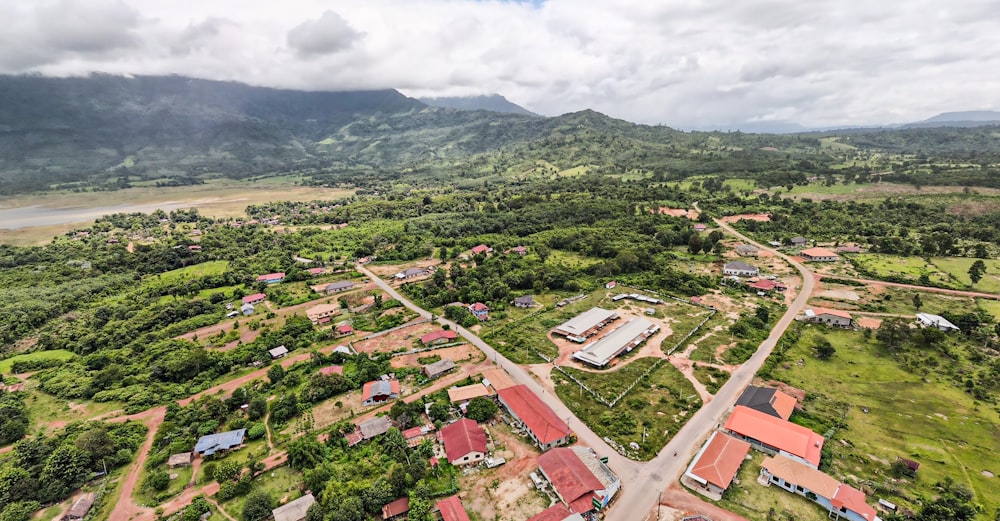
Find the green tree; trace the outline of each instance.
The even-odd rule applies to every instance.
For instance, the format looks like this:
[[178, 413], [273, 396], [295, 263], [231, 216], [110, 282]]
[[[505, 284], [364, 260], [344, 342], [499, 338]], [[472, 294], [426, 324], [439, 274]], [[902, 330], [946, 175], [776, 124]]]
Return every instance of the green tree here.
[[494, 417], [498, 410], [498, 406], [493, 400], [483, 397], [476, 397], [471, 400], [468, 405], [466, 411], [466, 416], [478, 422], [484, 422]]
[[24, 502], [17, 502], [9, 504], [3, 509], [0, 515], [0, 521], [28, 521], [34, 513], [40, 509], [41, 505], [36, 501], [26, 501]]
[[164, 470], [154, 470], [148, 474], [143, 482], [143, 488], [154, 491], [159, 492], [166, 490], [169, 486], [169, 476]]
[[986, 272], [986, 268], [985, 264], [982, 259], [977, 259], [969, 268], [968, 272], [972, 285], [974, 285], [982, 279]]
[[429, 416], [432, 420], [439, 421], [446, 421], [450, 416], [450, 407], [446, 404], [435, 402], [429, 408]]
[[689, 239], [688, 244], [688, 251], [692, 254], [696, 254], [700, 252], [703, 246], [703, 240], [700, 234], [694, 232]]
[[235, 481], [239, 476], [244, 466], [233, 459], [226, 459], [217, 463], [212, 477], [221, 484], [225, 482]]
[[814, 349], [818, 358], [822, 360], [830, 360], [836, 352], [836, 350], [830, 341], [824, 337], [820, 337], [814, 344]]
[[241, 519], [244, 521], [261, 521], [269, 517], [274, 506], [274, 500], [268, 492], [261, 490], [254, 490], [247, 496]]
[[755, 310], [755, 315], [759, 320], [765, 324], [768, 324], [770, 316], [768, 308], [764, 306], [758, 306]]
[[302, 471], [313, 468], [323, 461], [326, 449], [315, 437], [309, 436], [302, 436], [289, 443], [287, 452], [289, 466], [294, 469]]
[[921, 308], [923, 303], [919, 293], [915, 293], [912, 299], [912, 302], [915, 308], [919, 311]]
[[284, 379], [285, 375], [285, 371], [280, 363], [276, 363], [270, 367], [267, 372], [267, 376], [270, 381], [273, 385], [277, 385]]
[[92, 464], [96, 465], [103, 459], [113, 454], [116, 450], [115, 443], [104, 427], [95, 427], [80, 434], [75, 441], [74, 445], [90, 455]]

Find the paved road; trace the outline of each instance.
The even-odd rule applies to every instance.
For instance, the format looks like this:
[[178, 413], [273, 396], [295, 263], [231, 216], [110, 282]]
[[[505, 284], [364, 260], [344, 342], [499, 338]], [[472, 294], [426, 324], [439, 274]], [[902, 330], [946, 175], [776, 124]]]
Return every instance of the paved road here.
[[[509, 361], [476, 335], [450, 321], [439, 319], [440, 323], [446, 323], [510, 373], [515, 381], [526, 385], [567, 421], [582, 443], [609, 457], [609, 466], [622, 480], [622, 494], [613, 504], [608, 513], [608, 520], [644, 520], [659, 502], [660, 493], [680, 478], [688, 461], [710, 432], [715, 429], [739, 394], [750, 382], [794, 319], [806, 305], [815, 285], [814, 278], [804, 265], [778, 252], [757, 243], [721, 222], [716, 221], [722, 229], [742, 240], [774, 253], [794, 266], [802, 275], [803, 283], [800, 293], [752, 357], [735, 371], [719, 392], [694, 415], [653, 460], [645, 463], [630, 460], [614, 451], [607, 443], [574, 416], [558, 398], [549, 393], [522, 367]], [[431, 314], [411, 302], [369, 270], [357, 268], [370, 277], [380, 287], [407, 307], [425, 317], [431, 318]]]

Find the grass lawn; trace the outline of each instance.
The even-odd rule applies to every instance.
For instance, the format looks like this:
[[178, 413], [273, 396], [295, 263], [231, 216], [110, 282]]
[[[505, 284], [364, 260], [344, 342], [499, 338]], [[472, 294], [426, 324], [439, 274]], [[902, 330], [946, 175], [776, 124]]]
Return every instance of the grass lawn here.
[[851, 262], [860, 270], [871, 272], [875, 278], [900, 277], [915, 281], [919, 279], [921, 275], [927, 275], [932, 282], [949, 287], [959, 287], [950, 277], [947, 273], [939, 269], [933, 264], [927, 262], [923, 257], [907, 257], [882, 254], [858, 254], [850, 257]]
[[964, 309], [971, 309], [975, 307], [974, 299], [967, 297], [954, 296], [894, 287], [884, 287], [881, 293], [865, 299], [866, 303], [862, 305], [861, 309], [866, 311], [915, 315], [918, 311], [913, 302], [914, 296], [919, 294], [921, 305], [919, 311], [937, 314], [947, 311], [952, 311]]
[[[662, 340], [661, 349], [665, 354], [672, 350], [682, 338], [696, 328], [712, 311], [702, 307], [686, 304], [673, 300], [668, 300], [665, 304], [657, 306], [656, 309], [667, 317], [666, 322], [674, 333]], [[704, 335], [703, 331], [707, 332], [710, 328], [724, 320], [717, 312], [702, 328], [685, 341], [685, 345], [678, 347], [678, 351], [682, 351], [687, 343], [698, 339]]]
[[[793, 494], [776, 486], [765, 487], [756, 481], [765, 454], [751, 450], [752, 459], [744, 462], [736, 478], [724, 495], [722, 501], [716, 503], [721, 507], [750, 519], [773, 519], [780, 520], [793, 519], [797, 521], [827, 521], [827, 511], [820, 506], [799, 495]], [[768, 513], [773, 508], [776, 517], [769, 517]]]
[[[263, 490], [270, 494], [276, 504], [282, 504], [300, 497], [299, 485], [303, 479], [301, 474], [286, 465], [265, 472], [257, 476], [253, 482], [253, 490]], [[241, 518], [246, 500], [246, 496], [241, 496], [219, 504], [225, 511], [237, 519]]]
[[731, 375], [727, 372], [711, 366], [700, 364], [694, 364], [694, 375], [699, 382], [705, 386], [707, 391], [714, 395], [728, 380]]
[[47, 351], [40, 351], [19, 355], [9, 358], [0, 361], [0, 374], [8, 374], [12, 372], [13, 363], [18, 361], [25, 362], [43, 360], [55, 360], [64, 361], [73, 358], [75, 354], [66, 350], [49, 350]]
[[222, 274], [228, 269], [229, 261], [219, 260], [215, 261], [209, 261], [162, 273], [153, 275], [147, 278], [147, 283], [152, 283], [153, 285], [166, 284], [172, 284], [182, 280]]
[[36, 389], [27, 389], [24, 395], [31, 422], [30, 432], [38, 432], [42, 430], [55, 430], [48, 428], [51, 422], [62, 422], [85, 421], [112, 411], [123, 409], [124, 405], [119, 402], [95, 402], [83, 400], [77, 401], [67, 401], [60, 399]]
[[976, 299], [976, 304], [982, 309], [990, 313], [994, 318], [1000, 318], [1000, 301], [989, 299]]
[[185, 467], [173, 469], [168, 468], [166, 464], [158, 466], [158, 470], [162, 470], [166, 472], [171, 476], [176, 476], [176, 478], [170, 480], [168, 487], [164, 492], [156, 492], [141, 486], [149, 473], [147, 469], [142, 469], [139, 481], [133, 493], [133, 497], [137, 504], [149, 506], [155, 506], [168, 501], [182, 492], [191, 479], [193, 471], [192, 467]]
[[[629, 450], [629, 457], [640, 460], [649, 460], [663, 447], [701, 405], [701, 401], [690, 382], [669, 363], [663, 363], [642, 381], [613, 409], [601, 404], [585, 391], [581, 392], [580, 387], [556, 371], [552, 373], [558, 396], [575, 414], [598, 434], [610, 438], [620, 445], [626, 447], [633, 442], [639, 445], [639, 451]], [[616, 371], [596, 373], [567, 369], [575, 377], [610, 400], [657, 360], [653, 358], [641, 358]], [[647, 435], [643, 441], [643, 430]]]
[[984, 259], [983, 261], [986, 266], [986, 273], [980, 281], [972, 286], [968, 273], [969, 269], [974, 262], [980, 259], [968, 258], [948, 257], [950, 258], [933, 258], [932, 262], [941, 270], [948, 273], [962, 284], [967, 286], [971, 290], [988, 293], [1000, 293], [1000, 261], [993, 259]]
[[[992, 514], [1000, 505], [1000, 491], [996, 479], [983, 475], [984, 471], [1000, 474], [1000, 419], [996, 409], [977, 402], [948, 376], [934, 369], [935, 364], [923, 360], [937, 355], [912, 348], [904, 356], [919, 359], [911, 363], [920, 374], [906, 371], [890, 355], [884, 355], [874, 341], [866, 341], [861, 333], [823, 329], [807, 325], [798, 344], [790, 348], [784, 360], [803, 360], [802, 364], [789, 362], [779, 363], [770, 376], [807, 391], [803, 413], [794, 414], [792, 420], [818, 430], [842, 421], [844, 425], [826, 444], [823, 466], [832, 476], [856, 484], [860, 481], [879, 490], [877, 496], [914, 510], [914, 497], [934, 495], [933, 485], [947, 476], [973, 490], [976, 501]], [[921, 464], [917, 480], [912, 483], [896, 480], [888, 474], [889, 465], [899, 456], [917, 461]], [[836, 347], [836, 355], [828, 362], [816, 360], [810, 347], [820, 333]], [[958, 344], [951, 350], [958, 351], [974, 346]]]

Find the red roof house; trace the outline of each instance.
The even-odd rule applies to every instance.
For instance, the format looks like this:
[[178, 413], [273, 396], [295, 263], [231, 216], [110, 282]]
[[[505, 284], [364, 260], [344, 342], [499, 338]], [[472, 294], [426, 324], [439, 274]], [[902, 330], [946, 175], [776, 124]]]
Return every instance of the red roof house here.
[[400, 384], [398, 380], [377, 380], [368, 382], [363, 385], [363, 406], [369, 406], [385, 402], [399, 397], [400, 389]]
[[335, 330], [337, 335], [344, 336], [349, 335], [354, 333], [354, 330], [351, 324], [342, 324], [344, 325], [337, 326]]
[[382, 507], [382, 516], [383, 520], [401, 519], [404, 514], [408, 513], [410, 509], [408, 497], [402, 497]]
[[452, 495], [436, 503], [437, 508], [439, 509], [442, 521], [470, 521], [470, 519], [457, 495]]
[[736, 406], [724, 425], [725, 429], [737, 437], [767, 451], [789, 454], [815, 468], [819, 466], [822, 447], [825, 441], [823, 437], [804, 427], [744, 406]]
[[489, 307], [479, 301], [469, 306], [469, 310], [474, 316], [480, 320], [486, 320], [488, 317]]
[[865, 493], [842, 482], [831, 499], [831, 503], [834, 508], [841, 511], [844, 509], [857, 513], [866, 520], [873, 521], [876, 519], [876, 510], [866, 502], [867, 497]]
[[266, 300], [266, 294], [262, 293], [258, 293], [249, 295], [242, 298], [243, 304], [249, 304], [254, 305], [263, 301]]
[[839, 256], [835, 253], [825, 248], [816, 247], [807, 249], [801, 251], [800, 255], [807, 260], [812, 261], [824, 261], [829, 262], [838, 260]]
[[475, 255], [487, 253], [491, 251], [490, 247], [484, 244], [481, 244], [476, 246], [471, 249], [471, 253]]
[[558, 502], [557, 504], [530, 518], [528, 521], [566, 521], [572, 517], [573, 515], [566, 506]]
[[324, 268], [318, 267], [316, 268], [311, 268], [307, 270], [309, 274], [314, 276], [323, 274], [324, 272]]
[[712, 435], [706, 445], [691, 465], [685, 475], [706, 489], [709, 493], [720, 495], [728, 488], [739, 469], [750, 449], [749, 443], [716, 431]]
[[498, 390], [498, 399], [513, 417], [522, 423], [527, 429], [529, 434], [540, 448], [544, 450], [560, 445], [566, 442], [571, 434], [568, 425], [547, 405], [524, 385], [522, 384]]
[[255, 281], [262, 281], [271, 284], [282, 282], [285, 277], [285, 272], [277, 272], [258, 276]]
[[567, 447], [557, 447], [545, 453], [538, 457], [538, 463], [541, 471], [552, 484], [554, 489], [560, 498], [575, 512], [587, 512], [594, 509], [592, 502], [594, 498], [603, 499], [605, 486], [572, 449]]
[[760, 280], [746, 285], [750, 288], [760, 291], [771, 291], [777, 288], [778, 283], [774, 281], [766, 279], [762, 279]]
[[457, 338], [457, 333], [452, 330], [438, 330], [425, 334], [420, 338], [420, 342], [424, 345], [428, 345], [448, 342], [453, 341]]
[[464, 418], [441, 429], [441, 437], [449, 463], [456, 465], [476, 463], [484, 459], [487, 451], [487, 441], [485, 431], [473, 420]]

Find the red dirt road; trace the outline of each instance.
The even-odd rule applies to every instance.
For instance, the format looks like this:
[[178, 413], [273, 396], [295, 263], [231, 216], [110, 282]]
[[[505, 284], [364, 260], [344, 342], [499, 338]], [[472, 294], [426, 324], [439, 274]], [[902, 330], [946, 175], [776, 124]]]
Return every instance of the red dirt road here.
[[691, 515], [703, 514], [716, 521], [750, 521], [745, 518], [736, 514], [723, 509], [700, 499], [692, 494], [685, 491], [676, 483], [674, 483], [664, 491], [659, 504], [689, 513]]

